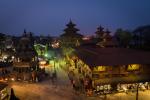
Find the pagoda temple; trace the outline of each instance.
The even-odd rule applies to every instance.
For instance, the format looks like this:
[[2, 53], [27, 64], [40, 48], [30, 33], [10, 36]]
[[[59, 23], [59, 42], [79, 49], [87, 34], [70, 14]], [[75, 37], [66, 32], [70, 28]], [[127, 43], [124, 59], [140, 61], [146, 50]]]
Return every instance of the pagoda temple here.
[[104, 28], [101, 26], [99, 26], [96, 31], [95, 33], [97, 38], [100, 38], [98, 39], [102, 40], [103, 36], [105, 32], [104, 33]]
[[67, 27], [68, 28], [64, 29], [64, 33], [60, 36], [61, 40], [61, 45], [65, 46], [66, 47], [74, 47], [79, 45], [82, 39], [83, 35], [82, 35], [78, 33], [79, 29], [75, 28], [76, 24], [74, 24], [70, 19], [70, 22], [66, 25]]
[[[37, 54], [34, 48], [33, 41], [30, 40], [32, 40], [29, 34], [25, 32], [24, 32], [22, 36], [19, 41], [18, 45], [16, 46], [15, 53], [15, 58], [13, 63], [14, 69], [15, 72], [20, 73], [17, 75], [24, 73], [28, 73], [36, 71], [38, 67], [38, 59]], [[23, 74], [22, 77], [19, 79], [25, 79], [25, 77]]]
[[98, 41], [97, 45], [99, 45], [101, 47], [117, 47], [118, 44], [117, 43], [114, 39], [110, 34], [111, 33], [107, 28], [105, 32], [101, 26], [97, 29], [97, 32], [96, 32], [99, 37], [97, 37], [101, 40], [99, 41]]

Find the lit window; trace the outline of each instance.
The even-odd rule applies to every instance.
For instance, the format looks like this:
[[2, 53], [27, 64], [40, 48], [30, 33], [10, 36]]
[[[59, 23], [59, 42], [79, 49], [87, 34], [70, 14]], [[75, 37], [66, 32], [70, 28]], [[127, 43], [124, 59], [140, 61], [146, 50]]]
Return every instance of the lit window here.
[[98, 66], [94, 68], [94, 71], [101, 71], [99, 72], [103, 71], [106, 71], [106, 67], [104, 66]]
[[127, 70], [130, 71], [132, 71], [139, 70], [140, 66], [139, 64], [131, 64], [133, 65], [128, 65], [128, 66]]
[[98, 66], [98, 71], [106, 71], [106, 67], [104, 66]]

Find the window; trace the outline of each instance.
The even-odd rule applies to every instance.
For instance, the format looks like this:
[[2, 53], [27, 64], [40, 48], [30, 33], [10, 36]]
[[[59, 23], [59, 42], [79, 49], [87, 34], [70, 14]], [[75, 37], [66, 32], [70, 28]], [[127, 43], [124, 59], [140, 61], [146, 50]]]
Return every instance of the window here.
[[135, 71], [140, 69], [140, 65], [138, 64], [131, 64], [133, 65], [128, 65], [127, 68], [128, 71]]
[[106, 71], [106, 66], [98, 66], [93, 68], [95, 69], [93, 71], [103, 72]]
[[106, 67], [104, 66], [98, 66], [98, 71], [106, 71]]

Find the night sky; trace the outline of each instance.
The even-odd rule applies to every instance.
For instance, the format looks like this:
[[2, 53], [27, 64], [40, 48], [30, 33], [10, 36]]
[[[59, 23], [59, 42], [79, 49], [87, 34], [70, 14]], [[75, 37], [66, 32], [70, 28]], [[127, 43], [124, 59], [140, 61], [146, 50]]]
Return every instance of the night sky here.
[[24, 29], [25, 29], [32, 32], [37, 35], [41, 35], [39, 34], [45, 35], [49, 34], [53, 36], [57, 36], [63, 33], [63, 29], [66, 28], [66, 24], [68, 23], [71, 18], [74, 23], [75, 23], [80, 30], [80, 33], [85, 34], [91, 34], [95, 32], [97, 27], [97, 26], [101, 25], [109, 29], [114, 32], [117, 28], [121, 28], [128, 29], [132, 30], [138, 26], [150, 24], [150, 0], [0, 0], [0, 32], [10, 34], [20, 35], [22, 34]]

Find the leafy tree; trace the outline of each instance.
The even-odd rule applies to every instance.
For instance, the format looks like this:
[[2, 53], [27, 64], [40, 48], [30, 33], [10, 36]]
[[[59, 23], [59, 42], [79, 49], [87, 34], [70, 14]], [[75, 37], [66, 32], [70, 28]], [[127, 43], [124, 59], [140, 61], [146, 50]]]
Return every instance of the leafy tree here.
[[150, 27], [149, 29], [145, 29], [143, 32], [144, 44], [148, 46], [150, 46]]
[[0, 56], [2, 53], [2, 49], [4, 48], [4, 44], [3, 41], [5, 41], [5, 34], [1, 33], [0, 34]]
[[115, 36], [117, 40], [118, 41], [120, 46], [122, 47], [126, 47], [129, 46], [132, 38], [132, 36], [131, 32], [130, 32], [126, 30], [121, 29], [117, 29], [115, 33]]
[[146, 48], [150, 46], [150, 25], [145, 25], [147, 26], [141, 26], [137, 28], [133, 31], [138, 38], [138, 42], [140, 46], [141, 47], [142, 47]]
[[5, 39], [5, 34], [1, 33], [0, 34], [0, 42], [3, 42]]

